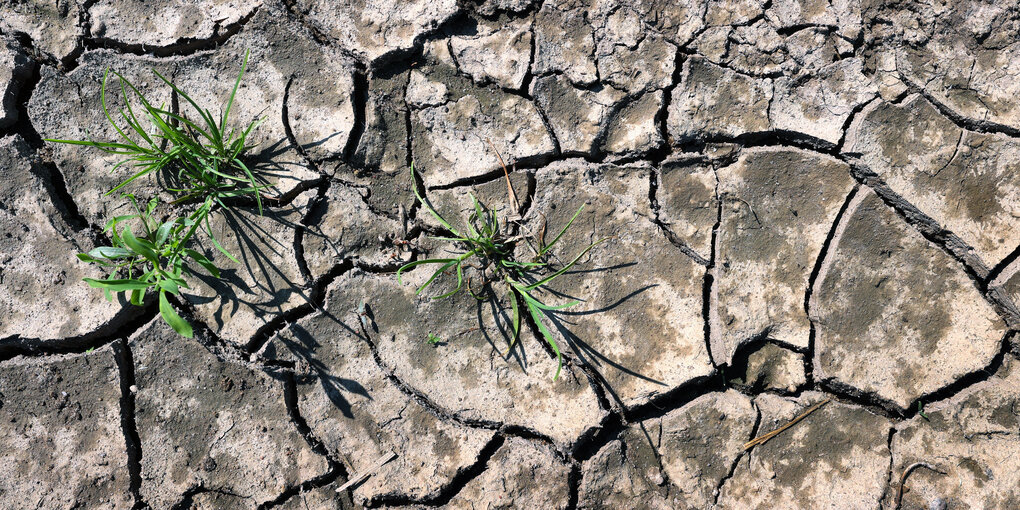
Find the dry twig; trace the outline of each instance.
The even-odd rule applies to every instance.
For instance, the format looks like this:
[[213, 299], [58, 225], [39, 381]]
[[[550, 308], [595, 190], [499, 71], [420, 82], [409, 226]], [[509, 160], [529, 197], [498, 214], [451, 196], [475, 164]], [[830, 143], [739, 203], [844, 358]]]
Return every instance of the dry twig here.
[[775, 430], [753, 439], [742, 446], [745, 451], [755, 446], [763, 444], [773, 438], [802, 420], [810, 414], [832, 400], [832, 398], [830, 397], [809, 407], [808, 409], [783, 426]]

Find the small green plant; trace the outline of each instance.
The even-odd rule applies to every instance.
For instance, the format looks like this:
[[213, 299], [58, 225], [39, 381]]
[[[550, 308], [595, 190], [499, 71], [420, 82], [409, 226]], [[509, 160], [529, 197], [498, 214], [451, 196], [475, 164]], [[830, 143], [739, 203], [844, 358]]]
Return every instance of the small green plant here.
[[925, 413], [923, 404], [919, 400], [918, 402], [918, 414], [926, 421], [930, 421], [929, 416]]
[[[130, 292], [129, 301], [135, 305], [142, 305], [144, 294], [150, 289], [158, 291], [161, 317], [178, 333], [189, 338], [193, 336], [192, 326], [178, 315], [168, 301], [166, 294], [180, 295], [180, 287], [189, 288], [183, 277], [189, 272], [185, 262], [190, 259], [218, 278], [220, 273], [212, 261], [201, 253], [186, 247], [199, 225], [199, 218], [207, 215], [204, 206], [189, 216], [160, 223], [151, 216], [157, 205], [157, 199], [151, 199], [144, 209], [139, 206], [134, 196], [125, 195], [135, 208], [136, 214], [113, 217], [107, 224], [105, 230], [109, 235], [113, 245], [98, 247], [87, 253], [81, 253], [77, 255], [80, 260], [101, 265], [112, 269], [107, 279], [84, 278], [91, 287], [103, 289], [107, 299], [112, 301], [112, 293]], [[132, 230], [129, 221], [141, 226], [144, 234], [136, 235]]]
[[[246, 52], [240, 71], [222, 112], [218, 118], [209, 110], [201, 107], [186, 93], [153, 68], [153, 73], [175, 93], [186, 101], [202, 120], [195, 122], [184, 112], [175, 113], [152, 105], [132, 83], [116, 71], [106, 70], [101, 87], [100, 102], [104, 115], [119, 136], [119, 141], [103, 142], [92, 140], [47, 139], [47, 141], [96, 148], [108, 153], [124, 156], [110, 171], [114, 172], [123, 166], [132, 166], [135, 172], [105, 194], [110, 195], [139, 178], [160, 171], [169, 171], [167, 190], [179, 194], [174, 203], [202, 200], [224, 206], [223, 198], [253, 195], [261, 211], [261, 190], [267, 186], [258, 182], [255, 175], [242, 160], [241, 156], [252, 147], [246, 143], [248, 137], [263, 119], [252, 120], [243, 130], [229, 129], [227, 124], [237, 91], [247, 66], [248, 54]], [[107, 85], [111, 73], [117, 77], [124, 106], [117, 112], [126, 125], [122, 128], [110, 113], [107, 104]], [[148, 131], [139, 121], [132, 103], [132, 98], [139, 104], [152, 129]]]
[[[555, 270], [549, 256], [551, 250], [560, 240], [583, 210], [583, 204], [548, 245], [542, 236], [536, 241], [525, 235], [514, 235], [510, 222], [500, 223], [496, 212], [486, 207], [471, 194], [474, 209], [463, 232], [455, 228], [430, 206], [412, 184], [415, 196], [424, 210], [428, 211], [452, 236], [432, 238], [452, 242], [463, 251], [451, 257], [424, 259], [405, 264], [397, 272], [398, 283], [404, 271], [420, 265], [438, 266], [427, 281], [416, 289], [418, 295], [444, 274], [456, 273], [456, 285], [454, 289], [431, 299], [446, 299], [465, 289], [463, 269], [471, 260], [472, 267], [489, 274], [486, 281], [497, 283], [505, 290], [512, 309], [512, 336], [506, 352], [511, 350], [519, 338], [522, 318], [521, 308], [527, 311], [543, 337], [557, 356], [558, 367], [554, 379], [558, 378], [562, 365], [562, 350], [541, 318], [546, 312], [566, 309], [580, 303], [576, 300], [553, 306], [547, 305], [534, 296], [534, 292], [547, 285], [570, 269], [603, 239], [589, 245], [578, 253], [570, 262]], [[526, 240], [533, 253], [530, 261], [515, 261], [515, 252], [518, 241]], [[466, 290], [478, 300], [486, 299], [474, 291], [469, 283]], [[411, 174], [414, 182], [414, 168], [412, 163]], [[431, 334], [428, 340], [433, 343]]]
[[442, 342], [442, 338], [438, 336], [433, 333], [429, 333], [427, 337], [427, 343], [434, 345], [435, 345]]
[[[216, 208], [229, 209], [227, 198], [253, 196], [262, 214], [261, 190], [267, 187], [243, 161], [243, 156], [252, 146], [247, 143], [248, 137], [263, 120], [254, 120], [241, 130], [228, 127], [229, 115], [248, 61], [246, 52], [239, 73], [221, 114], [217, 117], [208, 109], [203, 109], [187, 94], [154, 69], [154, 74], [191, 107], [201, 120], [195, 121], [185, 112], [174, 112], [155, 106], [124, 76], [108, 69], [104, 74], [100, 96], [101, 107], [107, 120], [119, 136], [118, 142], [50, 139], [46, 141], [90, 147], [123, 157], [111, 169], [112, 173], [125, 166], [133, 169], [130, 175], [105, 194], [110, 195], [147, 174], [162, 173], [165, 190], [174, 195], [172, 205], [179, 209], [191, 203], [188, 214], [159, 221], [154, 216], [159, 201], [154, 197], [142, 208], [133, 194], [121, 192], [121, 196], [131, 204], [135, 214], [115, 216], [104, 226], [111, 243], [77, 255], [81, 261], [98, 264], [110, 270], [106, 279], [84, 278], [86, 284], [103, 290], [107, 299], [112, 301], [112, 293], [129, 292], [129, 303], [142, 306], [145, 292], [157, 291], [160, 315], [176, 332], [186, 337], [193, 337], [193, 328], [170, 305], [167, 294], [180, 295], [180, 288], [189, 288], [184, 277], [190, 273], [188, 262], [196, 263], [217, 279], [221, 273], [212, 260], [188, 246], [201, 226], [215, 247], [232, 261], [239, 262], [216, 240], [209, 219]], [[107, 106], [107, 86], [111, 72], [118, 80], [123, 107], [117, 112], [124, 125], [119, 125]], [[140, 122], [132, 102], [136, 102], [150, 129]]]

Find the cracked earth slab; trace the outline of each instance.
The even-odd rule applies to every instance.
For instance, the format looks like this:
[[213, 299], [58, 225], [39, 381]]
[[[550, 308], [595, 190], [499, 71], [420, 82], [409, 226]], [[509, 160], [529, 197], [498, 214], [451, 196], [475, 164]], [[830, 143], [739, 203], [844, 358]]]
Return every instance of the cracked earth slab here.
[[197, 342], [178, 336], [159, 318], [131, 337], [129, 345], [134, 359], [134, 382], [135, 416], [141, 451], [141, 495], [146, 502], [160, 508], [172, 506], [189, 490], [199, 487], [217, 493], [225, 493], [238, 500], [229, 507], [255, 509], [259, 504], [273, 499], [288, 487], [322, 474], [327, 470], [327, 460], [313, 451], [293, 426], [288, 417], [284, 399], [284, 384], [280, 379], [240, 364], [222, 361]]
[[[100, 0], [93, 3], [88, 10], [91, 21], [91, 36], [123, 44], [153, 48], [172, 47], [184, 41], [213, 39], [230, 25], [234, 25], [251, 16], [262, 2], [251, 0], [203, 0], [182, 5], [176, 2], [165, 1], [117, 0]], [[123, 23], [125, 19], [137, 20], [137, 23]]]
[[903, 5], [875, 6], [874, 17], [898, 22], [887, 27], [892, 33], [886, 35], [896, 54], [896, 67], [904, 79], [961, 117], [980, 124], [1005, 127], [1015, 133], [1020, 126], [1020, 109], [1014, 100], [1019, 89], [1016, 78], [1020, 72], [1020, 60], [1016, 57], [1020, 47], [1015, 38], [1017, 5], [1015, 1], [990, 3], [974, 1], [962, 1], [944, 5], [929, 5], [919, 2], [908, 2]]
[[[892, 422], [859, 407], [830, 401], [793, 427], [762, 445], [757, 446], [739, 460], [732, 474], [721, 487], [717, 502], [722, 508], [748, 508], [769, 505], [802, 508], [842, 508], [859, 505], [877, 507], [885, 491], [890, 456], [888, 438]], [[767, 394], [756, 397], [755, 404], [761, 414], [760, 431], [771, 431], [786, 423], [811, 405], [823, 399], [823, 395], [806, 391], [800, 398], [788, 398]]]
[[[823, 263], [810, 308], [817, 333], [814, 364], [816, 379], [832, 381], [878, 398], [900, 412], [912, 407], [914, 401], [988, 365], [999, 351], [1007, 328], [964, 272], [960, 264], [909, 226], [868, 189], [862, 188], [837, 231], [827, 262]], [[908, 296], [925, 295], [923, 303]]]
[[713, 306], [718, 316], [711, 325], [713, 358], [717, 363], [729, 363], [737, 347], [754, 337], [768, 337], [805, 350], [809, 345], [810, 327], [804, 303], [812, 270], [834, 221], [855, 183], [851, 177], [848, 165], [833, 158], [802, 150], [778, 147], [745, 150], [735, 163], [718, 169], [719, 197], [722, 202], [713, 294]]
[[590, 164], [577, 159], [552, 164], [536, 173], [536, 196], [526, 219], [535, 236], [545, 221], [550, 233], [559, 231], [582, 205], [586, 208], [558, 243], [558, 256], [564, 263], [591, 243], [606, 239], [583, 258], [575, 269], [556, 279], [541, 297], [582, 300], [582, 304], [552, 315], [554, 330], [565, 336], [571, 353], [605, 377], [607, 389], [626, 406], [637, 406], [670, 389], [708, 376], [713, 370], [705, 344], [702, 317], [702, 286], [705, 269], [671, 245], [655, 224], [648, 199], [651, 168], [644, 164], [623, 166]]
[[113, 349], [107, 346], [85, 354], [63, 355], [46, 358], [15, 358], [0, 364], [0, 478], [0, 490], [6, 501], [24, 508], [70, 508], [93, 507], [128, 509], [133, 507], [124, 432], [121, 427], [121, 386]]
[[877, 101], [860, 112], [847, 132], [843, 153], [856, 160], [883, 178], [890, 188], [941, 225], [959, 235], [990, 266], [997, 264], [1020, 245], [1020, 179], [1013, 170], [1020, 146], [1016, 139], [1004, 135], [980, 133], [960, 128], [920, 95], [911, 95], [899, 105]]
[[[632, 425], [583, 464], [578, 507], [586, 509], [616, 508], [636, 503], [640, 508], [707, 508], [713, 505], [718, 486], [729, 473], [733, 462], [740, 454], [742, 444], [750, 438], [758, 415], [748, 398], [732, 390], [703, 396], [660, 417]], [[609, 478], [603, 473], [616, 473]]]
[[[901, 508], [980, 508], [1011, 507], [1020, 503], [1016, 488], [1020, 482], [1017, 471], [1009, 466], [1019, 453], [1017, 436], [1020, 431], [1017, 409], [1020, 404], [1020, 374], [1018, 360], [1008, 356], [1006, 361], [994, 375], [948, 399], [924, 407], [924, 415], [899, 424], [892, 442], [894, 487], [898, 493], [903, 471], [921, 461], [931, 467], [914, 469], [903, 482]], [[892, 490], [886, 504], [895, 502]]]
[[[495, 431], [466, 427], [453, 421], [440, 419], [413, 396], [405, 391], [392, 376], [405, 377], [406, 371], [389, 372], [376, 362], [369, 340], [363, 337], [357, 301], [367, 297], [356, 295], [374, 277], [347, 273], [328, 290], [325, 309], [302, 319], [285, 329], [264, 348], [266, 357], [298, 361], [300, 373], [297, 395], [298, 408], [316, 438], [353, 473], [364, 472], [386, 453], [395, 453], [398, 457], [374, 473], [367, 481], [353, 488], [354, 500], [361, 503], [388, 498], [421, 499], [438, 492], [460, 471], [472, 465]], [[376, 321], [381, 325], [384, 307], [410, 303], [404, 295], [397, 301], [375, 299], [380, 294], [373, 294], [368, 303]], [[422, 338], [401, 339], [416, 347], [420, 344], [432, 349]], [[390, 339], [381, 336], [377, 341], [391, 343]]]
[[7, 128], [14, 124], [18, 119], [17, 101], [22, 87], [30, 75], [30, 61], [19, 44], [15, 40], [5, 37], [0, 37], [0, 128]]
[[556, 144], [535, 104], [520, 96], [489, 88], [475, 86], [470, 80], [456, 74], [443, 63], [412, 71], [407, 92], [407, 101], [411, 105], [412, 147], [412, 158], [427, 187], [449, 185], [465, 179], [481, 176], [501, 168], [487, 141], [491, 140], [499, 152], [522, 163], [537, 164], [549, 159], [556, 151]]
[[182, 291], [182, 296], [195, 308], [196, 314], [219, 338], [240, 346], [246, 345], [260, 329], [284, 313], [311, 302], [310, 290], [302, 274], [294, 247], [295, 233], [302, 228], [301, 221], [308, 212], [309, 204], [316, 194], [312, 190], [301, 194], [287, 206], [264, 211], [260, 216], [257, 207], [240, 207], [219, 211], [210, 216], [210, 227], [220, 245], [238, 261], [228, 260], [209, 239], [198, 239], [196, 250], [218, 263], [221, 274], [219, 279], [203, 272], [195, 274], [193, 288]]
[[46, 1], [38, 0], [23, 1], [19, 0], [4, 0], [0, 5], [3, 15], [0, 19], [0, 29], [7, 34], [27, 34], [34, 42], [37, 48], [51, 58], [60, 61], [72, 56], [77, 51], [80, 39], [84, 34], [83, 27], [77, 22], [83, 14], [81, 6], [78, 2], [71, 0]]
[[122, 322], [129, 313], [125, 308], [126, 302], [104, 300], [102, 293], [88, 287], [80, 280], [85, 277], [100, 278], [104, 276], [97, 268], [83, 264], [75, 257], [76, 253], [89, 251], [95, 246], [85, 231], [77, 231], [68, 224], [54, 200], [54, 191], [45, 168], [21, 137], [13, 135], [0, 139], [0, 175], [6, 184], [0, 193], [0, 275], [0, 340], [16, 337], [49, 341], [108, 333]]

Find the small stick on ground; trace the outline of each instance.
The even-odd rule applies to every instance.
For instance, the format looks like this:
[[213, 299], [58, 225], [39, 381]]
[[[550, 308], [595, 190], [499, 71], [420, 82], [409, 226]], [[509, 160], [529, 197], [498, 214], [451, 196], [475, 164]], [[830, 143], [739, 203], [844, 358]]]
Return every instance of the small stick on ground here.
[[509, 176], [509, 172], [500, 154], [490, 139], [485, 139], [496, 154], [503, 169], [505, 176], [508, 189], [508, 195], [510, 202], [510, 206], [515, 216], [516, 215], [520, 215], [520, 204], [512, 185]]
[[763, 444], [781, 433], [794, 425], [833, 399], [830, 397], [822, 401], [815, 404], [786, 424], [775, 430], [753, 439], [743, 445], [743, 450], [748, 450], [755, 446]]
[[906, 479], [912, 471], [920, 467], [926, 468], [936, 473], [945, 475], [946, 473], [925, 462], [917, 462], [905, 468], [901, 476], [894, 507], [897, 510], [901, 507], [901, 503]]
[[380, 457], [373, 466], [357, 475], [343, 485], [336, 489], [336, 492], [342, 492], [346, 490], [350, 487], [359, 483], [365, 480], [372, 474], [384, 465], [398, 456], [394, 453], [390, 452]]

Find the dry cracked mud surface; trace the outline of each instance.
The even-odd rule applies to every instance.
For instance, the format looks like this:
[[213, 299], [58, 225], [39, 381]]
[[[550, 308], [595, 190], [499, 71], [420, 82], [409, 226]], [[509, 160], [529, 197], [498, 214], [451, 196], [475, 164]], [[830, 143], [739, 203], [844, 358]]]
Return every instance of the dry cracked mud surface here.
[[[1020, 144], [1020, 2], [880, 0], [355, 0], [192, 0], [0, 0], [0, 507], [16, 509], [681, 508], [1017, 508], [1020, 504]], [[195, 339], [181, 338], [159, 319], [157, 300], [109, 302], [80, 280], [102, 274], [74, 257], [106, 242], [102, 226], [123, 211], [102, 195], [123, 178], [108, 155], [43, 139], [115, 136], [98, 105], [103, 75], [110, 68], [129, 78], [155, 102], [179, 103], [150, 71], [166, 74], [203, 104], [216, 105], [229, 93], [245, 50], [252, 53], [232, 114], [238, 123], [262, 117], [248, 161], [274, 188], [263, 212], [245, 202], [212, 220], [224, 246], [238, 257], [216, 278], [201, 276], [173, 305], [195, 325]], [[520, 233], [551, 236], [585, 206], [560, 242], [559, 265], [592, 241], [603, 241], [536, 296], [553, 304], [575, 297], [580, 304], [525, 323], [512, 347], [505, 300], [415, 295], [431, 274], [422, 266], [395, 277], [406, 262], [446, 256], [445, 228], [415, 201], [418, 190], [456, 226], [472, 215], [471, 195], [509, 215]], [[769, 441], [745, 451], [743, 443], [790, 423], [807, 409], [817, 409]], [[513, 211], [495, 147], [508, 160], [519, 210]], [[542, 327], [558, 338], [564, 368], [543, 340]], [[138, 183], [138, 193], [161, 193], [152, 179]]]

